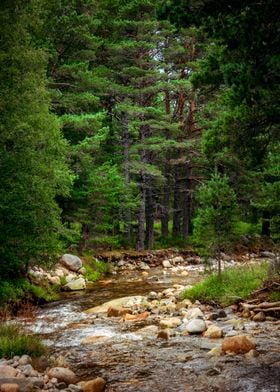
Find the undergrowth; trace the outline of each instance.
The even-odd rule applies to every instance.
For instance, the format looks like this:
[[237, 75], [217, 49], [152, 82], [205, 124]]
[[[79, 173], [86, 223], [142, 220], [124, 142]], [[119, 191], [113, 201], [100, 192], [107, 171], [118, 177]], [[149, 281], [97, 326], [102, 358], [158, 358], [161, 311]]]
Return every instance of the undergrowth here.
[[38, 337], [33, 335], [28, 335], [17, 326], [12, 325], [0, 324], [0, 357], [11, 358], [16, 355], [22, 355], [26, 354], [32, 357], [39, 357], [47, 353], [47, 349]]
[[101, 276], [107, 274], [109, 271], [109, 267], [107, 263], [94, 259], [90, 259], [92, 260], [87, 260], [85, 264], [84, 262], [84, 267], [86, 271], [85, 278], [89, 281], [94, 282], [98, 280]]
[[221, 277], [216, 274], [210, 276], [190, 289], [186, 290], [183, 294], [183, 297], [192, 300], [198, 300], [204, 302], [214, 302], [223, 306], [227, 306], [241, 299], [246, 299], [252, 291], [256, 290], [267, 277], [268, 269], [268, 264], [264, 263], [252, 266], [239, 267], [228, 269], [222, 272]]

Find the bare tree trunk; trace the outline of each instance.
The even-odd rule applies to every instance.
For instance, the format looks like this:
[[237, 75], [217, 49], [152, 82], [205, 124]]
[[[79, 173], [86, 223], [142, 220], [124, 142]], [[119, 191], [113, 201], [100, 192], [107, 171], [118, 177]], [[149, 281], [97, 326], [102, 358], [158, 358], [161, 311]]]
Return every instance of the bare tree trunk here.
[[172, 233], [173, 237], [177, 237], [180, 236], [181, 232], [181, 219], [180, 198], [180, 184], [179, 175], [176, 167], [175, 170], [176, 170], [175, 175], [174, 196], [173, 203], [173, 226]]
[[[130, 140], [128, 124], [128, 116], [127, 112], [123, 112], [121, 120], [122, 121], [123, 135], [122, 133], [123, 142], [124, 164], [124, 174], [126, 186], [129, 187], [130, 180], [129, 161], [129, 152]], [[125, 206], [124, 215], [124, 234], [127, 241], [130, 242], [132, 237], [131, 213], [131, 212], [130, 208], [126, 207]]]
[[[184, 240], [188, 237], [190, 229], [190, 225], [191, 205], [191, 181], [188, 177], [185, 181], [185, 188], [183, 196], [183, 207], [182, 228], [182, 236]], [[187, 170], [188, 176], [189, 178], [190, 171], [191, 170]]]
[[148, 249], [152, 249], [154, 244], [154, 205], [153, 192], [151, 180], [147, 183], [148, 187], [146, 191], [146, 241], [147, 247]]
[[144, 175], [145, 174], [141, 173], [140, 196], [140, 202], [138, 218], [138, 241], [136, 247], [137, 250], [140, 251], [144, 250], [145, 246], [145, 222], [146, 216], [145, 212], [146, 208], [145, 209], [146, 201], [146, 195], [145, 182]]

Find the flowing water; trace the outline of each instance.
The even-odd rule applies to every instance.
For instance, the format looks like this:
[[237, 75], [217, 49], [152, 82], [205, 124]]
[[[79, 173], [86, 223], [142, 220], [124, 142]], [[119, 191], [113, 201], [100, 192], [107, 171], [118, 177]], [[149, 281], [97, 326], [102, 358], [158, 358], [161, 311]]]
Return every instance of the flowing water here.
[[[192, 284], [201, 278], [201, 268], [197, 266], [192, 269], [187, 277], [166, 274], [160, 269], [153, 269], [148, 278], [141, 278], [141, 274], [132, 272], [99, 282], [86, 292], [66, 293], [60, 301], [45, 306], [40, 310], [32, 323], [25, 321], [27, 327], [41, 335], [53, 353], [63, 355], [73, 370], [84, 380], [100, 376], [107, 380], [106, 392], [194, 392], [199, 391], [238, 392], [242, 391], [253, 392], [280, 392], [280, 363], [279, 324], [271, 322], [259, 324], [249, 322], [245, 324], [246, 330], [253, 334], [258, 346], [259, 357], [248, 359], [240, 355], [209, 358], [206, 352], [219, 344], [219, 340], [212, 340], [199, 336], [183, 336], [177, 333], [168, 340], [157, 339], [157, 330], [155, 318], [151, 317], [146, 320], [137, 322], [124, 322], [117, 319], [95, 314], [89, 315], [83, 311], [113, 299], [131, 295], [145, 295], [152, 291], [160, 291], [171, 286], [175, 283]], [[233, 328], [221, 320], [216, 323], [229, 332]]]

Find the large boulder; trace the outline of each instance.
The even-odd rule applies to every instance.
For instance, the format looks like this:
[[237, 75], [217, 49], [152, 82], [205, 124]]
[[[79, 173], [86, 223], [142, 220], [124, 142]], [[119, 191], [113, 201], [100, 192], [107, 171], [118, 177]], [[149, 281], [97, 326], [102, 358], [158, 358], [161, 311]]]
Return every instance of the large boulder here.
[[109, 308], [114, 308], [118, 309], [125, 308], [130, 308], [136, 306], [140, 306], [142, 302], [147, 298], [143, 296], [128, 296], [109, 301], [99, 306], [94, 307], [87, 310], [86, 309], [86, 313], [92, 314], [93, 313], [107, 313]]
[[74, 372], [67, 368], [61, 367], [54, 367], [49, 370], [47, 374], [49, 378], [50, 379], [55, 378], [59, 381], [57, 382], [63, 382], [67, 384], [74, 384], [77, 382], [77, 378]]
[[69, 270], [76, 272], [81, 268], [82, 268], [82, 263], [81, 259], [77, 256], [69, 254], [64, 254], [61, 258], [61, 263], [66, 266]]
[[228, 353], [240, 354], [244, 354], [256, 348], [256, 344], [248, 337], [244, 335], [238, 335], [240, 336], [236, 336], [225, 338], [222, 344], [222, 348], [223, 352]]
[[73, 291], [84, 290], [86, 287], [86, 283], [84, 278], [80, 278], [73, 280], [69, 282], [65, 285], [64, 284], [64, 289], [66, 290]]

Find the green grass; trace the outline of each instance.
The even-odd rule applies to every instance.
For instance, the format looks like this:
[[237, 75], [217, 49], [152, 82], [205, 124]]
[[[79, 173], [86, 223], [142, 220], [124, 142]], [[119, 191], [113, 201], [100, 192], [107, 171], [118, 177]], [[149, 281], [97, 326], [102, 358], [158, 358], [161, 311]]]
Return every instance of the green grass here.
[[190, 289], [183, 292], [183, 297], [192, 300], [198, 300], [204, 302], [211, 302], [213, 301], [223, 306], [227, 306], [237, 301], [238, 300], [247, 298], [251, 292], [258, 288], [267, 277], [268, 269], [268, 264], [264, 263], [256, 265], [245, 267], [234, 268], [223, 271], [220, 277], [216, 274], [210, 276]]
[[110, 271], [109, 270], [108, 264], [98, 260], [94, 259], [90, 260], [92, 261], [87, 261], [84, 265], [84, 266], [86, 270], [85, 278], [90, 281], [93, 282], [97, 281], [101, 276], [106, 274]]
[[58, 287], [52, 286], [47, 282], [43, 282], [41, 286], [35, 285], [29, 282], [29, 280], [25, 278], [20, 279], [0, 281], [0, 291], [1, 295], [0, 300], [0, 306], [7, 303], [19, 303], [22, 299], [31, 301], [35, 299], [41, 301], [49, 302], [58, 299]]
[[269, 296], [269, 298], [272, 302], [276, 302], [280, 301], [280, 291], [272, 291]]
[[26, 354], [32, 357], [39, 357], [47, 353], [47, 349], [38, 337], [33, 335], [29, 335], [23, 332], [18, 326], [10, 325], [0, 324], [0, 357], [11, 358], [16, 355], [22, 355]]

